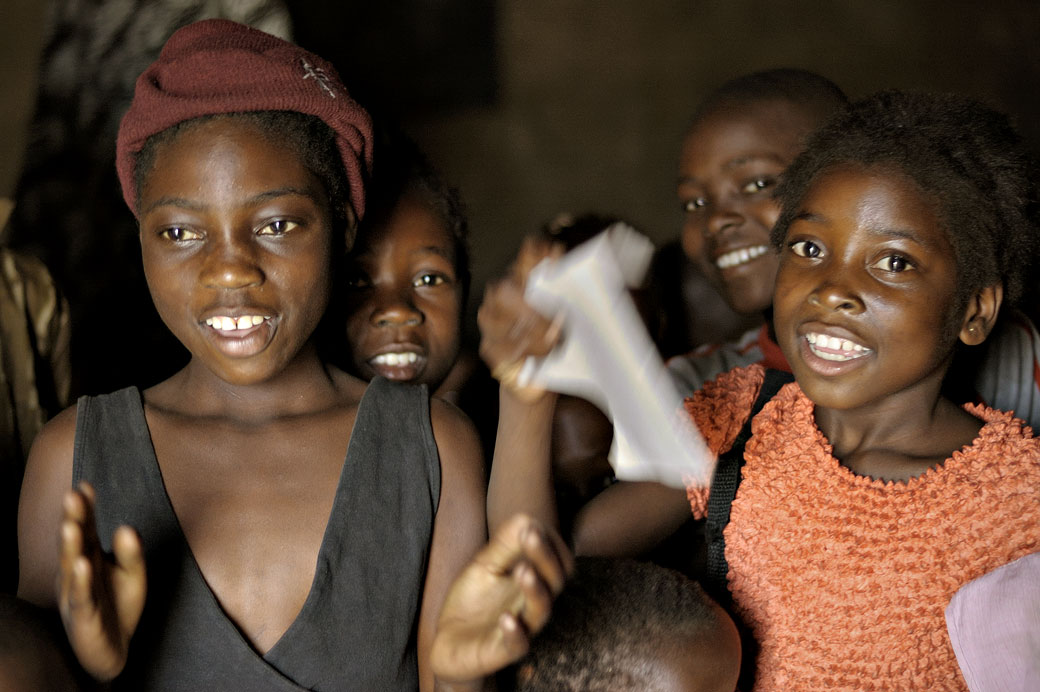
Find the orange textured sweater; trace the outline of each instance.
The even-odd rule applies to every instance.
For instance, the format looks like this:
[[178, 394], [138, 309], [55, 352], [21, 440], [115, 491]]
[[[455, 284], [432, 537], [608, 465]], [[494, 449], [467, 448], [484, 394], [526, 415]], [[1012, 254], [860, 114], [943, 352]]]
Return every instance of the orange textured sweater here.
[[[725, 534], [729, 578], [735, 605], [760, 645], [755, 692], [781, 690], [966, 690], [946, 631], [944, 609], [959, 586], [1023, 555], [1040, 550], [1040, 443], [1023, 423], [1009, 414], [970, 404], [965, 409], [986, 422], [976, 439], [942, 464], [907, 482], [878, 481], [852, 473], [831, 455], [832, 448], [815, 424], [813, 404], [795, 383], [787, 385], [754, 419], [742, 479]], [[686, 407], [714, 451], [727, 451], [747, 418], [765, 373], [758, 365], [727, 372], [687, 400]], [[708, 490], [689, 487], [688, 494], [695, 517], [706, 515]]]

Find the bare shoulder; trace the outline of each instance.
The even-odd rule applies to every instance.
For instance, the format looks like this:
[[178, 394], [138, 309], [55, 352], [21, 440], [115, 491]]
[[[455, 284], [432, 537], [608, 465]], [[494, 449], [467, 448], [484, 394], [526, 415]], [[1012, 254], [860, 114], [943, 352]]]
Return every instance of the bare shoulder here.
[[20, 573], [18, 595], [35, 604], [49, 607], [55, 604], [54, 586], [58, 567], [58, 543], [62, 512], [62, 498], [72, 483], [77, 410], [74, 405], [61, 413], [45, 425], [34, 441], [28, 459], [22, 485], [18, 514], [18, 538]]
[[452, 403], [437, 397], [430, 397], [430, 412], [434, 433], [441, 455], [448, 455], [453, 456], [457, 453], [467, 457], [475, 455], [479, 465], [483, 466], [482, 452], [478, 433], [474, 424], [464, 412]]
[[486, 486], [481, 448], [475, 427], [465, 414], [448, 402], [432, 397], [430, 407], [431, 420], [440, 459], [441, 473], [441, 493], [436, 515], [420, 617], [418, 646], [421, 687], [424, 692], [433, 689], [433, 678], [429, 657], [438, 614], [450, 584], [466, 563], [486, 540]]
[[475, 426], [465, 413], [449, 402], [433, 397], [430, 401], [431, 421], [440, 459], [442, 483], [442, 503], [461, 497], [466, 504], [479, 501], [481, 508], [481, 520], [485, 521], [486, 483], [485, 463], [479, 436]]

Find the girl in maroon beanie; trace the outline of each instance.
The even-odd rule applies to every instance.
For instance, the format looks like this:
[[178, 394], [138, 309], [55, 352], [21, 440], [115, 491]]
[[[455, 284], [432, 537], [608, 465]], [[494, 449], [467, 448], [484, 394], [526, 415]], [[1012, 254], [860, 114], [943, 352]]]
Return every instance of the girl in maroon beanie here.
[[120, 690], [430, 690], [434, 685], [429, 653], [439, 609], [452, 578], [485, 538], [483, 474], [478, 441], [470, 423], [453, 407], [429, 398], [425, 388], [376, 378], [369, 386], [326, 363], [315, 337], [329, 302], [340, 259], [352, 244], [357, 220], [364, 212], [364, 178], [372, 157], [370, 117], [346, 92], [331, 64], [287, 42], [226, 20], [207, 20], [172, 35], [157, 62], [143, 73], [118, 137], [117, 167], [125, 199], [139, 221], [142, 256], [151, 296], [164, 322], [192, 355], [187, 367], [153, 387], [84, 398], [45, 427], [31, 453], [19, 509], [20, 597], [60, 612], [72, 649], [86, 672]]

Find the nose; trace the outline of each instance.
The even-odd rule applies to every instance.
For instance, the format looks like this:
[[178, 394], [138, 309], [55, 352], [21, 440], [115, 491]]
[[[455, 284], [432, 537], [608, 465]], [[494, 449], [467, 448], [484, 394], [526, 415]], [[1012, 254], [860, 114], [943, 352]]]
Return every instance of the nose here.
[[864, 309], [864, 303], [855, 290], [845, 282], [830, 281], [823, 284], [810, 294], [808, 300], [810, 304], [832, 311], [838, 311], [853, 314], [860, 314]]
[[375, 302], [370, 319], [373, 325], [380, 328], [407, 326], [418, 326], [424, 322], [424, 314], [417, 307], [411, 297], [409, 292], [403, 290], [389, 289], [380, 292], [375, 298]]
[[207, 286], [224, 289], [236, 289], [259, 285], [264, 282], [265, 275], [254, 250], [245, 243], [228, 240], [213, 239], [216, 241], [208, 253], [203, 267], [202, 280]]
[[745, 219], [740, 205], [729, 195], [719, 197], [710, 214], [705, 228], [709, 237], [717, 235], [729, 228], [742, 225]]

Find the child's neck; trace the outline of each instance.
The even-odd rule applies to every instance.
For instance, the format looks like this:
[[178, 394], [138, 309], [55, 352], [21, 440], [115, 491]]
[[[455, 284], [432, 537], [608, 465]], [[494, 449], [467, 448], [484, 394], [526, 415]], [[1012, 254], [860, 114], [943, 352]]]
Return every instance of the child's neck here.
[[321, 412], [343, 403], [352, 384], [357, 384], [357, 399], [364, 388], [363, 383], [324, 363], [312, 351], [303, 354], [277, 375], [261, 383], [237, 384], [229, 383], [216, 376], [201, 363], [193, 359], [183, 370], [146, 392], [146, 399], [150, 405], [195, 417], [221, 418], [242, 425], [262, 425], [272, 421]]
[[830, 409], [817, 405], [814, 411], [816, 423], [833, 447], [833, 455], [845, 466], [857, 474], [880, 480], [905, 481], [923, 474], [930, 468], [940, 465], [956, 451], [972, 443], [984, 423], [949, 400], [934, 393], [908, 391], [894, 394], [879, 402], [852, 410]]

